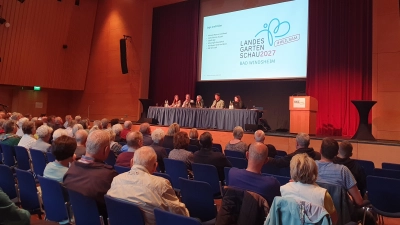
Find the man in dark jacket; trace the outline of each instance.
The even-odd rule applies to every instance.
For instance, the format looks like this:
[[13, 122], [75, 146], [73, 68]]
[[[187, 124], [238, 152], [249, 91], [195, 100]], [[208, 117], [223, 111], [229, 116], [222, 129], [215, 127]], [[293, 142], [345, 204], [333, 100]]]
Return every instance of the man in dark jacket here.
[[310, 138], [308, 134], [302, 133], [298, 133], [296, 137], [296, 151], [283, 157], [277, 159], [275, 158], [270, 158], [268, 161], [269, 164], [272, 164], [280, 168], [289, 167], [290, 165], [290, 161], [292, 157], [298, 154], [306, 153], [310, 157], [314, 159], [315, 160], [320, 160], [322, 155], [318, 152], [314, 151], [314, 149], [308, 147], [310, 143]]
[[212, 135], [208, 132], [204, 132], [200, 137], [200, 144], [202, 148], [194, 153], [194, 163], [198, 163], [205, 164], [214, 165], [217, 169], [220, 181], [222, 182], [225, 178], [224, 173], [224, 167], [232, 167], [231, 163], [229, 162], [223, 153], [218, 152], [214, 152], [212, 149]]
[[350, 158], [352, 155], [353, 146], [352, 145], [349, 141], [344, 141], [340, 143], [337, 157], [334, 158], [333, 161], [336, 164], [344, 165], [345, 166], [350, 170], [357, 182], [357, 186], [360, 191], [362, 196], [365, 194], [366, 188], [366, 175], [364, 170], [362, 166], [357, 163], [356, 160]]

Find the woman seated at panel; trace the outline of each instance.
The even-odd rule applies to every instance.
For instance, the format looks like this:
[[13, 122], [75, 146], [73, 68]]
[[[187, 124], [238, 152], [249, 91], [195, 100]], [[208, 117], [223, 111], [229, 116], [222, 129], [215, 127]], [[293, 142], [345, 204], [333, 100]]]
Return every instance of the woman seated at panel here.
[[169, 106], [172, 107], [181, 107], [181, 100], [180, 102], [179, 97], [180, 96], [176, 95], [175, 94], [174, 99], [171, 105]]
[[314, 160], [306, 154], [298, 154], [293, 157], [290, 162], [290, 168], [291, 182], [288, 183], [280, 187], [282, 197], [288, 197], [293, 198], [300, 201], [306, 201], [318, 206], [325, 208], [330, 215], [333, 224], [336, 224], [338, 218], [337, 214], [332, 198], [326, 189], [319, 186], [315, 183], [317, 179], [318, 175], [318, 168]]
[[244, 109], [246, 108], [243, 103], [240, 96], [238, 95], [237, 94], [234, 98], [234, 100], [233, 105], [235, 109]]
[[225, 148], [225, 150], [239, 151], [245, 154], [245, 153], [248, 149], [247, 144], [242, 141], [241, 140], [243, 136], [244, 132], [243, 128], [240, 126], [236, 126], [233, 130], [233, 137], [235, 138], [228, 142], [228, 143]]
[[174, 149], [170, 152], [168, 158], [171, 159], [183, 161], [186, 165], [188, 170], [190, 171], [191, 169], [191, 165], [193, 162], [194, 157], [193, 153], [187, 150], [189, 145], [189, 138], [187, 133], [185, 132], [179, 132], [174, 135], [173, 141], [174, 145]]

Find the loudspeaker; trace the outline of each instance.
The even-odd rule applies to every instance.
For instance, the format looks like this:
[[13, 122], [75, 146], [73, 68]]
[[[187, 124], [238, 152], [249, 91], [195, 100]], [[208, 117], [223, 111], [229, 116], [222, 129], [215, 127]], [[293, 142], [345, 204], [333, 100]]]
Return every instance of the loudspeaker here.
[[136, 122], [139, 123], [147, 123], [156, 125], [158, 124], [158, 120], [153, 118], [141, 118]]
[[250, 131], [254, 132], [258, 130], [258, 125], [256, 124], [245, 124], [245, 131]]
[[121, 66], [122, 74], [127, 74], [128, 72], [127, 58], [126, 47], [126, 39], [120, 39], [120, 56]]

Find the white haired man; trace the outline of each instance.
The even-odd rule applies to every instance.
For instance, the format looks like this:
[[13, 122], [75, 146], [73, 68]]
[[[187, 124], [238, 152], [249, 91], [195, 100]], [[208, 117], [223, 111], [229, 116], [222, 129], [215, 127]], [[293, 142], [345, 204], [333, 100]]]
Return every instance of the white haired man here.
[[52, 139], [53, 141], [57, 139], [59, 137], [63, 135], [69, 136], [68, 135], [68, 134], [65, 130], [65, 129], [60, 128], [56, 130], [55, 130], [52, 135]]
[[77, 143], [77, 146], [75, 150], [75, 154], [77, 159], [79, 159], [84, 155], [86, 154], [86, 143], [88, 135], [87, 131], [86, 131], [82, 129], [80, 130], [78, 130], [75, 134], [75, 139]]
[[154, 209], [157, 208], [174, 213], [186, 216], [189, 216], [189, 212], [183, 203], [180, 202], [173, 189], [169, 181], [163, 178], [151, 175], [156, 171], [157, 165], [157, 156], [153, 149], [147, 145], [136, 150], [135, 154], [131, 162], [132, 166], [130, 172], [121, 174], [114, 178], [110, 189], [107, 193], [109, 196], [131, 202], [139, 206], [144, 213], [145, 225], [155, 225]]
[[151, 133], [150, 124], [148, 123], [143, 123], [140, 125], [139, 132], [141, 132], [143, 136], [143, 145], [146, 146], [150, 146], [153, 142], [151, 135]]
[[132, 158], [136, 150], [143, 146], [143, 136], [140, 132], [136, 131], [132, 132], [129, 132], [126, 138], [128, 150], [119, 154], [116, 160], [116, 164], [114, 165], [125, 167], [129, 167], [130, 165], [130, 161]]
[[149, 146], [152, 147], [157, 155], [157, 160], [160, 171], [164, 172], [165, 171], [165, 167], [163, 159], [168, 157], [167, 153], [165, 149], [162, 145], [165, 135], [164, 131], [160, 128], [158, 128], [152, 132], [151, 136], [153, 143]]
[[103, 129], [107, 129], [109, 124], [109, 120], [107, 118], [103, 118], [101, 121], [102, 127]]
[[25, 117], [21, 118], [20, 118], [17, 123], [18, 129], [16, 133], [19, 137], [22, 137], [24, 134], [22, 130], [22, 126], [25, 122], [29, 121], [29, 119]]
[[128, 138], [126, 137], [129, 132], [131, 131], [132, 123], [131, 121], [125, 121], [124, 124], [124, 128], [121, 132], [120, 135], [121, 139], [127, 140], [126, 139]]
[[304, 153], [308, 154], [307, 155], [315, 160], [320, 160], [322, 155], [318, 152], [314, 151], [314, 149], [309, 147], [310, 142], [310, 138], [308, 134], [304, 133], [298, 133], [296, 137], [296, 151], [283, 157], [277, 159], [275, 158], [270, 158], [268, 162], [269, 163], [273, 164], [280, 168], [289, 167], [290, 165], [290, 161], [294, 155]]
[[89, 134], [86, 144], [86, 153], [80, 160], [73, 162], [64, 177], [63, 183], [66, 188], [80, 193], [83, 195], [96, 200], [99, 212], [105, 220], [108, 217], [107, 214], [104, 196], [110, 188], [113, 178], [117, 176], [117, 172], [110, 165], [106, 165], [104, 161], [107, 157], [110, 151], [110, 140], [109, 135], [107, 132], [100, 130], [96, 130]]
[[50, 152], [51, 148], [51, 146], [49, 143], [53, 129], [50, 127], [46, 125], [43, 125], [36, 129], [36, 133], [38, 136], [38, 140], [32, 144], [31, 149], [39, 150], [45, 153], [48, 152]]
[[[260, 130], [257, 130], [254, 134], [254, 138], [256, 142], [264, 143], [265, 139], [265, 135], [264, 131]], [[273, 145], [269, 144], [266, 144], [266, 145], [268, 149], [268, 157], [274, 158], [275, 157], [277, 153], [276, 149]], [[249, 146], [250, 148], [250, 145]]]
[[120, 142], [122, 142], [121, 137], [122, 136], [120, 136], [123, 129], [122, 125], [118, 123], [119, 124], [115, 124], [110, 128], [114, 131], [115, 135], [115, 141], [119, 143]]

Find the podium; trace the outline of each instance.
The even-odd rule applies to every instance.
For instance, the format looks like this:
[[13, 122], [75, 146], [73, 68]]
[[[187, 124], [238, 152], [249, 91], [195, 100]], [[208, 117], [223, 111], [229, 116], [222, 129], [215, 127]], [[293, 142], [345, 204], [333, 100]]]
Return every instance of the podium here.
[[290, 133], [298, 133], [303, 132], [312, 135], [316, 135], [316, 119], [318, 108], [318, 103], [316, 99], [310, 96], [290, 96], [289, 99], [290, 121]]

